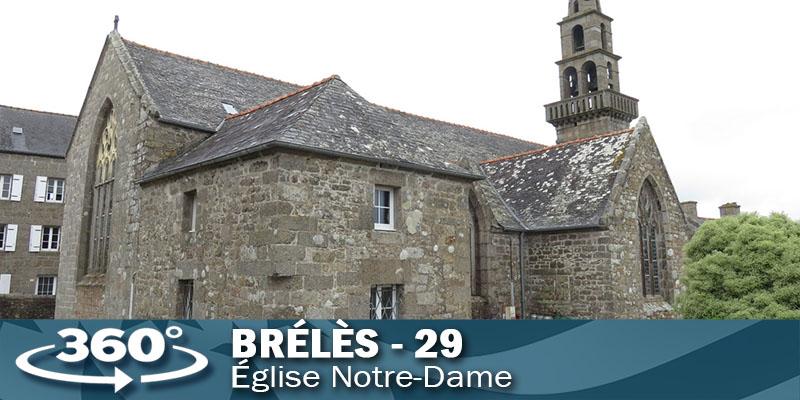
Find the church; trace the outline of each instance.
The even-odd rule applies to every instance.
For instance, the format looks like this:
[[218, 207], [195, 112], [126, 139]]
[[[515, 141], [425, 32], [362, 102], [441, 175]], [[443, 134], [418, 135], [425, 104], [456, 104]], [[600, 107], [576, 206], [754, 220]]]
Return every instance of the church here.
[[612, 18], [603, 14], [598, 0], [570, 0], [568, 14], [560, 23], [563, 53], [559, 65], [560, 100], [545, 106], [545, 118], [556, 128], [557, 144], [550, 147], [494, 133], [414, 115], [371, 103], [336, 75], [301, 86], [151, 48], [125, 39], [115, 30], [107, 36], [66, 155], [67, 183], [56, 301], [56, 318], [215, 319], [299, 319], [674, 318], [673, 303], [681, 288], [682, 248], [692, 232], [648, 124], [638, 113], [638, 100], [621, 92], [619, 60], [613, 49]]

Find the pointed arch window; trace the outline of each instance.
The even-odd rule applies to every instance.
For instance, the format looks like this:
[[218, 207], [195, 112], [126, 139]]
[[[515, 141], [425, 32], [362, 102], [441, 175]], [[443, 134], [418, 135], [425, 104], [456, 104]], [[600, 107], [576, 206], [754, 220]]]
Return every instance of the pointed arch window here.
[[662, 278], [665, 265], [664, 254], [664, 237], [662, 225], [662, 212], [661, 205], [654, 187], [649, 180], [644, 184], [639, 197], [638, 219], [640, 238], [641, 260], [643, 287], [643, 296], [657, 296], [662, 294]]
[[576, 25], [572, 30], [573, 42], [574, 52], [579, 52], [585, 50], [584, 29], [582, 25]]
[[89, 273], [104, 273], [108, 267], [109, 253], [109, 245], [111, 233], [111, 222], [113, 203], [113, 194], [117, 156], [117, 122], [113, 108], [107, 112], [103, 129], [97, 146], [95, 163], [90, 244]]

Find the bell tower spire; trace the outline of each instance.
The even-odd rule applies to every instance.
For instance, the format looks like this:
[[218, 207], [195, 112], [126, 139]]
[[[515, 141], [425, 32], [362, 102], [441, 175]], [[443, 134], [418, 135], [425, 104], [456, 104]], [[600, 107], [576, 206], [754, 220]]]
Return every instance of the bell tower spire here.
[[561, 100], [545, 106], [547, 121], [556, 128], [558, 144], [599, 134], [629, 128], [630, 122], [638, 117], [638, 100], [620, 93], [619, 56], [613, 52], [613, 37], [611, 29], [612, 18], [602, 13], [599, 0], [569, 0], [568, 15], [560, 22], [562, 45], [562, 59], [556, 63], [559, 67], [561, 94]]

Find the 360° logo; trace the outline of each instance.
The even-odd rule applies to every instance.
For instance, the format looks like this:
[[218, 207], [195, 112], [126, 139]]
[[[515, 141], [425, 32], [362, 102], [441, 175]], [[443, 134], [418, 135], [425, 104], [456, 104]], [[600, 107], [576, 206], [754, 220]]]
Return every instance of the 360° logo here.
[[[94, 334], [90, 340], [88, 335], [83, 329], [68, 328], [57, 332], [66, 342], [66, 348], [72, 352], [62, 351], [55, 357], [68, 364], [82, 362], [91, 355], [94, 359], [106, 363], [115, 363], [121, 361], [128, 354], [135, 360], [141, 363], [151, 363], [159, 360], [166, 352], [166, 340], [160, 331], [150, 328], [141, 328], [134, 331], [129, 335], [127, 344], [121, 340], [125, 333], [123, 330], [112, 328], [101, 329]], [[113, 385], [115, 394], [134, 380], [119, 368], [115, 367], [113, 376], [90, 376], [69, 374], [47, 370], [34, 366], [30, 360], [34, 355], [55, 349], [57, 345], [53, 344], [26, 351], [16, 358], [16, 367], [29, 374], [51, 380], [87, 384]], [[176, 345], [171, 345], [174, 350], [190, 355], [194, 358], [193, 364], [185, 368], [162, 373], [141, 375], [140, 383], [148, 383], [170, 381], [190, 376], [199, 372], [207, 367], [208, 359], [199, 352]], [[164, 331], [168, 339], [177, 339], [183, 334], [182, 329], [176, 326], [171, 326]], [[149, 341], [149, 349], [145, 350], [144, 341]]]

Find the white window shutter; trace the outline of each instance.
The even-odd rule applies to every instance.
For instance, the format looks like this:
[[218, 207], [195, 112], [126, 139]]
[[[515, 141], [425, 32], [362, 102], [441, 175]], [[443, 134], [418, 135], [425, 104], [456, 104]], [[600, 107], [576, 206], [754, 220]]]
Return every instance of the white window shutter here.
[[10, 252], [14, 252], [16, 247], [16, 243], [18, 226], [15, 224], [6, 225], [6, 233], [4, 247], [3, 251]]
[[11, 277], [13, 277], [9, 274], [0, 274], [0, 295], [3, 294], [9, 294], [10, 292]]
[[34, 196], [34, 202], [45, 202], [46, 199], [47, 183], [48, 178], [43, 176], [37, 176], [36, 181]]
[[42, 225], [31, 225], [31, 231], [29, 245], [29, 252], [40, 252], [41, 248], [42, 232]]
[[23, 175], [13, 175], [12, 183], [10, 201], [21, 201], [21, 197], [23, 184]]

